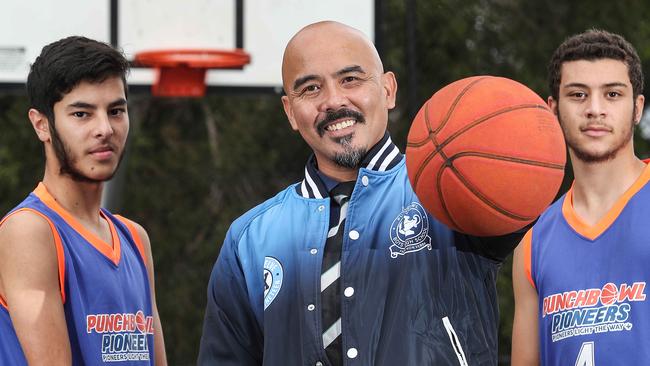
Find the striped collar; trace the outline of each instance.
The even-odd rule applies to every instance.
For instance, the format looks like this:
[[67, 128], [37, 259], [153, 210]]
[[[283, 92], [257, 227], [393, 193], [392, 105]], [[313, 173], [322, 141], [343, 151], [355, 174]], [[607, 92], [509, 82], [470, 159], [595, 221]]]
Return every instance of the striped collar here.
[[[387, 131], [382, 139], [369, 151], [361, 164], [361, 168], [377, 171], [386, 171], [396, 166], [403, 159], [403, 155], [392, 141]], [[321, 199], [329, 196], [328, 190], [318, 175], [315, 157], [312, 153], [305, 167], [305, 176], [301, 183], [296, 186], [296, 190], [299, 195], [305, 198], [314, 198]]]

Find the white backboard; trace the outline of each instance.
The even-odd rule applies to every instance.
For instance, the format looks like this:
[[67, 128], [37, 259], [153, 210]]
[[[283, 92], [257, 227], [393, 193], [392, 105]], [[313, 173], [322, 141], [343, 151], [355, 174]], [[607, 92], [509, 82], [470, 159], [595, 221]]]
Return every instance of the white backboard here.
[[[274, 0], [30, 0], [3, 0], [0, 15], [0, 85], [25, 83], [30, 65], [46, 44], [71, 35], [81, 35], [108, 43], [113, 43], [122, 49], [131, 61], [138, 51], [161, 49], [186, 49], [191, 48], [234, 49], [239, 41], [251, 56], [251, 63], [240, 70], [212, 70], [208, 72], [207, 86], [270, 88], [278, 90], [281, 86], [281, 60], [284, 47], [292, 35], [305, 25], [322, 20], [336, 20], [359, 29], [373, 39], [375, 35], [375, 0], [332, 0], [326, 1]], [[151, 85], [155, 76], [153, 69], [133, 68], [129, 80], [130, 85]]]

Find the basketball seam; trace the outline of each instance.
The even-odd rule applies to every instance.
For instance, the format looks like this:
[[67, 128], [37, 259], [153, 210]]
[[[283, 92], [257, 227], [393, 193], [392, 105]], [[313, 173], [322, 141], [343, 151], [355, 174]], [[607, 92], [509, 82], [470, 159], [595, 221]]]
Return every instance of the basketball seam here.
[[[491, 154], [478, 152], [463, 152], [454, 155], [449, 158], [449, 162], [462, 157], [475, 156], [494, 159], [495, 160], [507, 161], [527, 165], [536, 166], [564, 171], [564, 166], [559, 164], [547, 163], [538, 161]], [[502, 214], [511, 218], [522, 221], [529, 221], [534, 219], [536, 217], [527, 217], [514, 214], [499, 206], [470, 186], [468, 181], [464, 178], [452, 164], [448, 165], [469, 190], [478, 198], [483, 202]], [[440, 187], [440, 181], [438, 181], [438, 187]], [[448, 211], [447, 215], [451, 217]], [[439, 170], [443, 171], [444, 169]]]
[[475, 80], [464, 87], [456, 97], [448, 110], [439, 127], [434, 131], [431, 127], [429, 116], [429, 110], [428, 106], [431, 100], [431, 98], [426, 102], [424, 107], [425, 119], [425, 124], [427, 128], [427, 137], [422, 141], [418, 143], [411, 143], [407, 142], [407, 147], [417, 147], [422, 146], [431, 140], [435, 148], [433, 154], [425, 159], [424, 164], [421, 164], [420, 167], [416, 173], [414, 180], [414, 186], [417, 186], [422, 171], [437, 152], [442, 150], [442, 146], [440, 146], [435, 138], [437, 133], [445, 126], [460, 100], [468, 91], [470, 89], [477, 83], [488, 78], [489, 77], [480, 77]]
[[537, 104], [522, 104], [518, 105], [505, 108], [484, 116], [478, 119], [473, 121], [460, 130], [457, 131], [442, 142], [440, 144], [440, 149], [452, 141], [460, 135], [476, 126], [481, 124], [494, 117], [514, 111], [518, 110], [527, 109], [540, 109], [545, 110], [550, 112], [550, 110], [545, 106]]
[[[461, 181], [467, 189], [468, 189], [478, 198], [484, 203], [503, 215], [519, 221], [531, 221], [536, 217], [529, 217], [525, 216], [517, 215], [506, 210], [490, 200], [486, 197], [478, 190], [459, 172], [456, 168], [452, 165], [448, 167]], [[448, 211], [448, 215], [451, 216], [449, 213]]]
[[[455, 227], [461, 229], [448, 210], [442, 190], [442, 186], [441, 181], [443, 172], [446, 168], [450, 168], [455, 174], [474, 195], [486, 204], [505, 216], [521, 221], [529, 221], [535, 218], [513, 214], [497, 205], [486, 197], [478, 192], [478, 190], [473, 188], [469, 183], [452, 164], [446, 164], [443, 168], [438, 171], [437, 179], [437, 188], [439, 200], [444, 211], [449, 219]], [[459, 153], [450, 157], [446, 157], [442, 151], [439, 153], [445, 158], [445, 162], [455, 160], [461, 157], [471, 156], [475, 156], [491, 158], [498, 160], [507, 161], [529, 165], [537, 166], [554, 169], [563, 170], [563, 166], [559, 164], [548, 163], [525, 159], [514, 158], [507, 156], [503, 156], [478, 152], [465, 152]]]
[[[473, 121], [462, 129], [456, 132], [439, 144], [435, 140], [433, 145], [437, 148], [420, 164], [420, 167], [416, 173], [414, 180], [414, 185], [416, 186], [420, 176], [426, 166], [431, 160], [437, 154], [448, 144], [462, 134], [472, 128], [496, 116], [520, 109], [537, 108], [547, 110], [547, 108], [537, 104], [524, 104], [520, 105], [514, 106], [499, 110]], [[407, 143], [407, 147], [418, 147], [408, 143]]]
[[459, 93], [449, 109], [446, 115], [443, 120], [439, 126], [435, 131], [430, 131], [435, 133], [439, 132], [446, 124], [450, 118], [456, 107], [464, 95], [476, 84], [483, 80], [487, 79], [487, 77], [482, 77], [470, 83]]
[[429, 110], [428, 106], [431, 100], [431, 98], [426, 102], [424, 107], [425, 117], [425, 121], [427, 128], [428, 133], [424, 140], [417, 142], [408, 143], [407, 146], [416, 147], [422, 146], [431, 140], [431, 133], [435, 134], [441, 130], [445, 126], [461, 99], [468, 91], [472, 87], [477, 83], [489, 77], [481, 77], [465, 86], [463, 90], [457, 95], [455, 99], [452, 103], [445, 116], [438, 127], [434, 131], [430, 125], [429, 116]]
[[[443, 146], [447, 144], [457, 137], [457, 135], [461, 134], [481, 123], [489, 119], [502, 114], [517, 110], [524, 109], [540, 109], [545, 110], [551, 112], [547, 106], [539, 104], [522, 104], [514, 106], [508, 107], [491, 113], [473, 121], [468, 124], [461, 130], [457, 131], [453, 134], [446, 140], [442, 142], [440, 146]], [[420, 147], [424, 145], [431, 140], [430, 134], [438, 131], [433, 131], [429, 130], [429, 134], [425, 140], [413, 142], [407, 142], [407, 147], [411, 147], [415, 148]]]
[[488, 153], [478, 152], [465, 151], [454, 155], [448, 159], [452, 161], [457, 159], [461, 157], [472, 156], [482, 157], [497, 160], [513, 162], [528, 165], [543, 167], [547, 168], [560, 170], [564, 170], [564, 166], [560, 164], [549, 163], [533, 160], [501, 155]]
[[[501, 207], [485, 196], [473, 185], [451, 164], [448, 166], [453, 172], [472, 193], [484, 203], [503, 215], [519, 221], [529, 221], [534, 219], [536, 217], [531, 217], [514, 214]], [[533, 161], [532, 160], [527, 163], [529, 165], [537, 165], [557, 169], [564, 169], [557, 165]], [[460, 153], [453, 156], [450, 160], [452, 161], [462, 156], [481, 156], [483, 155], [488, 156], [491, 154], [471, 153]], [[517, 160], [507, 157], [502, 157], [505, 159], [497, 159], [500, 160], [516, 161]], [[438, 186], [440, 186], [440, 182], [438, 182]], [[442, 172], [444, 169], [441, 169]]]
[[[445, 167], [439, 170], [436, 179], [437, 183], [436, 185], [438, 193], [439, 198], [439, 202], [441, 203], [442, 208], [452, 225], [454, 227], [459, 230], [461, 229], [457, 222], [454, 219], [447, 208], [446, 202], [442, 190], [441, 179], [442, 181], [442, 174], [444, 173]], [[441, 152], [441, 156], [445, 154]]]
[[[434, 151], [435, 152], [439, 151], [438, 146], [437, 140], [435, 139], [435, 135], [431, 128], [429, 119], [428, 110], [428, 106], [430, 99], [425, 103], [425, 124], [427, 128], [428, 133], [426, 139], [422, 142], [421, 146], [429, 142], [432, 142], [435, 148]], [[424, 164], [421, 164], [418, 170], [415, 175], [413, 184], [416, 188], [420, 176], [423, 170], [426, 166], [433, 156], [425, 158]], [[407, 147], [411, 146], [407, 141]], [[443, 155], [442, 151], [440, 155]]]

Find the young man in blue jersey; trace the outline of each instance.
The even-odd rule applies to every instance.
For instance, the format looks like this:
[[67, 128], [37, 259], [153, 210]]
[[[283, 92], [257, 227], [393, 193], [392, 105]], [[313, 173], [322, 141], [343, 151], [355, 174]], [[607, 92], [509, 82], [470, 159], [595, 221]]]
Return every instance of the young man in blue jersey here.
[[304, 178], [233, 222], [212, 273], [198, 365], [372, 365], [376, 366], [413, 365], [496, 365], [498, 312], [495, 282], [499, 264], [521, 238], [521, 234], [502, 238], [477, 238], [454, 232], [429, 215], [422, 207], [409, 182], [403, 156], [387, 133], [388, 111], [394, 107], [397, 89], [395, 74], [386, 71], [372, 42], [357, 30], [336, 22], [319, 22], [301, 29], [285, 48], [282, 71], [285, 95], [281, 99], [290, 124], [314, 151], [305, 168]]
[[513, 273], [516, 306], [513, 330], [512, 365], [646, 365], [650, 359], [650, 299], [646, 298], [646, 283], [650, 276], [650, 229], [647, 223], [650, 216], [650, 168], [634, 154], [633, 130], [640, 121], [644, 105], [643, 78], [640, 59], [633, 47], [619, 35], [597, 30], [591, 30], [568, 38], [555, 52], [549, 66], [550, 96], [547, 101], [558, 117], [567, 142], [575, 179], [569, 192], [550, 207], [527, 234], [515, 251]]
[[45, 46], [31, 67], [26, 85], [31, 106], [27, 115], [39, 140], [43, 142], [45, 157], [44, 179], [32, 193], [0, 222], [0, 365], [107, 365], [154, 365], [166, 365], [163, 336], [155, 303], [153, 264], [148, 236], [141, 226], [127, 219], [114, 216], [100, 207], [103, 184], [113, 176], [120, 162], [129, 130], [126, 77], [128, 63], [123, 55], [108, 45], [82, 37], [69, 37]]

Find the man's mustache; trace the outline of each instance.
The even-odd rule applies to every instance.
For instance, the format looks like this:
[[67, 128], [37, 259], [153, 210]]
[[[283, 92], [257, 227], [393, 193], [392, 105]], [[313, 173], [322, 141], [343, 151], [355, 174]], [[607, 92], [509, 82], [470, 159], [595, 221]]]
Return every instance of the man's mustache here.
[[344, 108], [334, 111], [330, 111], [326, 112], [326, 116], [321, 120], [317, 122], [316, 126], [318, 133], [322, 138], [325, 132], [325, 127], [329, 124], [337, 120], [342, 119], [353, 119], [359, 123], [365, 123], [365, 119], [363, 115], [359, 112], [350, 109]]

